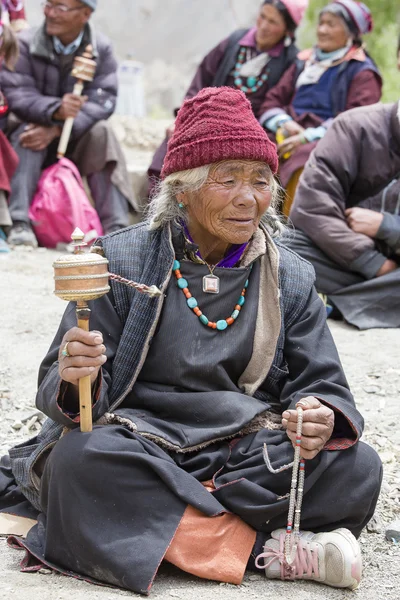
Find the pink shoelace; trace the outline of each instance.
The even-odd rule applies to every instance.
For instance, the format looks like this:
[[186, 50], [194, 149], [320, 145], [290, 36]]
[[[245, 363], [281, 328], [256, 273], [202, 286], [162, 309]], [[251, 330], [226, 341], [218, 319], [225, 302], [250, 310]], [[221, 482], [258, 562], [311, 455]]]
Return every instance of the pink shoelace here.
[[[271, 548], [258, 556], [255, 562], [256, 566], [261, 569], [267, 569], [275, 560], [279, 560], [282, 580], [308, 578], [319, 577], [318, 555], [317, 550], [312, 550], [308, 541], [299, 539], [294, 561], [292, 565], [288, 564], [285, 557], [285, 533], [281, 533], [279, 539], [279, 549], [275, 550]], [[260, 564], [260, 559], [266, 559], [265, 564]]]

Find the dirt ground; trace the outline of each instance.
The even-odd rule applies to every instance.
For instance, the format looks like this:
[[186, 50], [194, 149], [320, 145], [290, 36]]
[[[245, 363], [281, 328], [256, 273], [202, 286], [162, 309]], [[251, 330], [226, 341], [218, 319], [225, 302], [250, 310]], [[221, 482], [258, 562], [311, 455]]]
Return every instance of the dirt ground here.
[[[229, 600], [260, 598], [267, 600], [282, 598], [290, 600], [341, 600], [351, 598], [362, 600], [400, 600], [400, 545], [385, 540], [385, 528], [392, 520], [400, 518], [400, 471], [398, 467], [400, 456], [400, 330], [375, 330], [360, 332], [341, 323], [333, 322], [331, 326], [350, 383], [360, 409], [366, 420], [364, 440], [374, 446], [380, 454], [385, 468], [384, 481], [378, 511], [370, 532], [366, 531], [361, 538], [364, 561], [364, 575], [362, 584], [356, 592], [336, 590], [308, 582], [269, 582], [261, 575], [248, 574], [240, 587], [197, 580], [169, 567], [163, 567], [154, 584], [152, 597], [158, 600], [171, 598]], [[53, 296], [52, 263], [59, 253], [42, 250], [33, 251], [19, 250], [0, 257], [0, 453], [5, 453], [9, 447], [35, 434], [42, 418], [34, 409], [36, 377], [39, 364], [49, 345], [65, 306], [64, 302]], [[4, 539], [0, 539], [0, 599], [5, 600], [95, 600], [109, 600], [133, 595], [128, 592], [93, 586], [55, 574], [21, 574], [18, 567], [21, 554], [8, 548]]]

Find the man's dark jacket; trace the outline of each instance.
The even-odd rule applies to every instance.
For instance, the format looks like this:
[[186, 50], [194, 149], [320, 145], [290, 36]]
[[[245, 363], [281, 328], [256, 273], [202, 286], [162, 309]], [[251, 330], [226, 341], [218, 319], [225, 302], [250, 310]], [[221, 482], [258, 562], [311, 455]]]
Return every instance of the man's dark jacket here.
[[22, 32], [19, 37], [20, 55], [14, 71], [7, 70], [4, 66], [0, 76], [1, 88], [7, 99], [11, 111], [24, 122], [50, 126], [54, 125], [53, 114], [60, 107], [62, 95], [73, 92], [75, 80], [71, 75], [71, 69], [74, 56], [82, 54], [88, 44], [92, 44], [94, 57], [97, 65], [94, 81], [85, 84], [83, 94], [88, 96], [88, 100], [83, 106], [74, 122], [72, 138], [78, 139], [97, 122], [109, 118], [115, 109], [117, 93], [117, 65], [109, 40], [103, 35], [94, 31], [91, 25], [86, 25], [82, 42], [75, 55], [67, 57], [57, 55], [54, 50], [51, 37], [46, 35], [44, 26], [38, 29], [30, 29]]
[[[340, 115], [317, 146], [306, 165], [296, 193], [290, 216], [294, 226], [305, 233], [325, 254], [342, 267], [359, 273], [368, 279], [374, 277], [388, 256], [399, 253], [400, 247], [400, 141], [400, 125], [397, 104], [379, 104], [353, 109]], [[384, 220], [376, 241], [363, 234], [355, 233], [347, 224], [345, 210], [357, 206], [384, 213]], [[380, 239], [387, 243], [380, 244]]]

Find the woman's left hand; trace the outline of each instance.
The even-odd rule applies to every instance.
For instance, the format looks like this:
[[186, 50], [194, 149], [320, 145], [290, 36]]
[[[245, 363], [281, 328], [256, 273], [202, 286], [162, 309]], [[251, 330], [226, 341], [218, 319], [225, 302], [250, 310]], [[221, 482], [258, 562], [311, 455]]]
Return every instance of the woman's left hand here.
[[[303, 420], [301, 450], [301, 456], [307, 460], [313, 459], [324, 447], [331, 437], [333, 431], [335, 419], [333, 410], [322, 404], [316, 397], [306, 397], [297, 403], [303, 408]], [[283, 413], [282, 418], [282, 423], [287, 432], [287, 434], [295, 448], [296, 442], [297, 416], [297, 410], [288, 410]]]
[[303, 133], [300, 133], [287, 138], [277, 146], [279, 157], [281, 158], [287, 153], [293, 154], [298, 148], [298, 147], [304, 143], [304, 137]]

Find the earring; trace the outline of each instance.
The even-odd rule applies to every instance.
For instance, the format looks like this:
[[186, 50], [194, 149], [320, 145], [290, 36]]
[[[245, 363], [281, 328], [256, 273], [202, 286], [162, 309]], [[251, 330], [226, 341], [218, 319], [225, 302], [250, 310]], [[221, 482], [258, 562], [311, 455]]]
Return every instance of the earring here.
[[293, 39], [290, 35], [286, 35], [284, 41], [284, 47], [288, 47], [293, 43]]
[[180, 209], [183, 209], [185, 206], [181, 201], [178, 205]]

